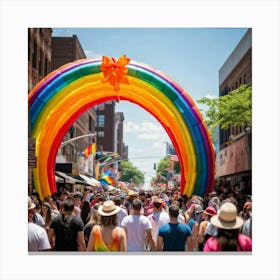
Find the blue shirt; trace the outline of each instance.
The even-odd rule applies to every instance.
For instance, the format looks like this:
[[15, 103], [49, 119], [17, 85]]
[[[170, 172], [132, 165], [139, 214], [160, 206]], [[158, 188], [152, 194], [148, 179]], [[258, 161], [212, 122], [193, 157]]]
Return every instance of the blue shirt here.
[[188, 225], [181, 223], [175, 223], [177, 224], [172, 223], [168, 223], [163, 225], [159, 228], [159, 234], [157, 234], [163, 238], [163, 251], [185, 251], [185, 246], [186, 240], [192, 233], [190, 228]]

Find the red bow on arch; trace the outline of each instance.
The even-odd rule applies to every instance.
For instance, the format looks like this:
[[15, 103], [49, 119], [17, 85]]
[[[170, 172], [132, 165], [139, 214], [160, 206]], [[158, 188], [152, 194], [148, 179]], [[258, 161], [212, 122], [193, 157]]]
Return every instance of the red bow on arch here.
[[120, 87], [119, 84], [121, 83], [125, 84], [129, 84], [126, 74], [127, 74], [128, 70], [126, 66], [130, 61], [131, 60], [124, 55], [117, 60], [116, 59], [105, 56], [102, 57], [102, 63], [100, 67], [101, 71], [103, 72], [104, 78], [103, 82], [109, 82], [114, 88], [114, 90], [118, 91]]

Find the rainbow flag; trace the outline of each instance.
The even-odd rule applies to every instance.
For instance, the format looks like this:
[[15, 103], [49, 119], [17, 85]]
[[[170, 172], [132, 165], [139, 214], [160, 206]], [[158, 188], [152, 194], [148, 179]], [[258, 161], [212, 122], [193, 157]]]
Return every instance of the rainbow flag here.
[[91, 155], [94, 154], [95, 156], [96, 152], [96, 145], [97, 144], [93, 143], [91, 144], [83, 150], [82, 154], [87, 158]]
[[112, 179], [109, 175], [105, 174], [104, 174], [99, 181], [102, 185], [116, 185], [116, 181]]

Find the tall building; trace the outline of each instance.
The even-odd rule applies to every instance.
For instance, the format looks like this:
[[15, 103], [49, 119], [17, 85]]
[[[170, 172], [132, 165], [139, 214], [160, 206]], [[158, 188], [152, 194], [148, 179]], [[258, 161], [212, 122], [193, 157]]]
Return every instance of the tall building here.
[[[251, 144], [251, 128], [241, 126], [237, 127], [230, 127], [225, 130], [219, 129], [220, 149], [216, 156], [216, 178], [224, 185], [240, 188], [248, 192], [251, 192], [251, 165], [252, 167], [251, 153], [252, 149]], [[228, 58], [219, 70], [219, 96], [227, 95], [225, 94], [236, 89], [243, 84], [252, 84], [252, 29], [248, 29], [247, 31]]]
[[[81, 154], [84, 149], [91, 143], [93, 142], [93, 137], [85, 137], [72, 142], [62, 147], [59, 151], [57, 158], [57, 163], [72, 163], [72, 173], [77, 175], [81, 172], [89, 175], [93, 175], [93, 158], [86, 160], [84, 158]], [[52, 37], [52, 56], [51, 63], [52, 71], [67, 63], [69, 63], [79, 59], [87, 58], [77, 36], [73, 35], [72, 37]], [[95, 132], [95, 128], [96, 116], [94, 108], [92, 108], [84, 113], [80, 118], [75, 121], [68, 132], [65, 136], [63, 140], [64, 141], [80, 136], [93, 133]]]
[[28, 28], [28, 92], [30, 92], [39, 81], [44, 77], [51, 72], [51, 56], [52, 52], [51, 45], [51, 41], [52, 28]]
[[[28, 92], [30, 92], [39, 81], [51, 72], [51, 40], [52, 28], [28, 28]], [[32, 169], [36, 167], [35, 147], [36, 145], [35, 139], [31, 138], [31, 128], [30, 121], [28, 121], [28, 191], [32, 193]]]
[[115, 101], [111, 100], [113, 101], [108, 101], [104, 103], [99, 104], [95, 106], [96, 114], [96, 122], [97, 144], [99, 150], [101, 146], [103, 150], [103, 151], [110, 152], [115, 152], [115, 141], [116, 137], [115, 132]]
[[124, 148], [123, 137], [123, 126], [124, 116], [123, 112], [116, 112], [115, 115], [115, 137], [116, 135], [115, 143], [115, 147], [114, 151], [120, 155], [122, 159], [124, 153], [123, 146]]

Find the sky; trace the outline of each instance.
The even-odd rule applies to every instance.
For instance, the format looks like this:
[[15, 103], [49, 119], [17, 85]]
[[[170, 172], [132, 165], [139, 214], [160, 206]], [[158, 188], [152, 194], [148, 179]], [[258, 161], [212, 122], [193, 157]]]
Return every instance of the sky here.
[[[117, 58], [124, 54], [135, 61], [147, 64], [153, 68], [163, 72], [177, 82], [191, 97], [195, 101], [200, 98], [207, 96], [218, 97], [218, 86], [219, 70], [245, 33], [248, 28], [53, 28], [52, 36], [77, 36], [85, 53], [88, 58], [107, 56]], [[145, 179], [145, 189], [151, 180], [156, 174], [154, 167], [166, 154], [166, 142], [172, 143], [167, 134], [157, 120], [142, 108], [127, 101], [122, 101], [116, 104], [116, 112], [124, 112], [124, 141], [128, 148], [129, 153], [128, 158], [131, 163], [144, 173]], [[197, 103], [198, 108], [206, 109]]]

